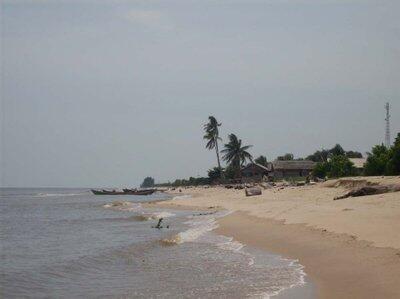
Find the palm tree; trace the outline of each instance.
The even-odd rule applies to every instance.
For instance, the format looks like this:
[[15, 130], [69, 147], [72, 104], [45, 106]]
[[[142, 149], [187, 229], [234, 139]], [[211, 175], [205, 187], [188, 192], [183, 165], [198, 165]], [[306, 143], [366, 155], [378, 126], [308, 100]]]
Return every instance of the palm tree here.
[[218, 122], [214, 116], [208, 116], [209, 122], [204, 125], [205, 134], [203, 138], [207, 140], [206, 148], [210, 150], [215, 148], [217, 157], [218, 167], [220, 171], [221, 175], [222, 174], [222, 170], [220, 162], [219, 152], [218, 145], [218, 140], [222, 140], [219, 136], [219, 131], [218, 127], [222, 125]]
[[229, 138], [229, 143], [225, 144], [223, 149], [220, 153], [224, 153], [223, 160], [232, 165], [235, 170], [239, 173], [240, 171], [240, 167], [245, 163], [247, 159], [252, 160], [252, 156], [247, 150], [253, 145], [250, 145], [242, 146], [242, 140], [237, 138], [236, 134], [231, 134], [227, 137]]

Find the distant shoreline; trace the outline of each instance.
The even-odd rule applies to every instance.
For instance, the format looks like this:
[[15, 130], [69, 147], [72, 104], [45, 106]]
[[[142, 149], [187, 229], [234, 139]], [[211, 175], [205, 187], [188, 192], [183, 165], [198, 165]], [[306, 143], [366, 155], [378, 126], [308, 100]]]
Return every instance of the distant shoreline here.
[[[191, 208], [206, 209], [212, 208], [232, 210], [234, 213], [220, 219], [217, 233], [233, 237], [242, 243], [290, 258], [299, 260], [316, 289], [316, 298], [400, 298], [400, 238], [398, 230], [400, 226], [400, 193], [385, 194], [333, 201], [333, 197], [346, 191], [345, 187], [330, 188], [323, 184], [317, 186], [297, 187], [288, 187], [282, 190], [274, 189], [264, 190], [261, 196], [245, 197], [243, 190], [230, 190], [220, 187], [206, 189], [198, 188], [185, 189], [178, 195], [189, 194], [193, 198], [175, 199], [156, 204], [163, 206], [173, 206], [177, 208]], [[380, 183], [400, 183], [400, 177], [374, 177], [367, 180]]]

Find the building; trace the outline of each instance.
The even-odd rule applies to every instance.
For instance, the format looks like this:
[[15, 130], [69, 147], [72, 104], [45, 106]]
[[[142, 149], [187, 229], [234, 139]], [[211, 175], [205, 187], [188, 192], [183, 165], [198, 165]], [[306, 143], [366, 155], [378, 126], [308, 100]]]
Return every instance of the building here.
[[364, 167], [367, 160], [366, 158], [350, 158], [349, 160], [353, 163], [355, 168], [356, 168], [356, 174], [358, 175], [362, 175], [364, 172]]
[[316, 163], [312, 161], [305, 160], [277, 161], [270, 163], [266, 166], [260, 164], [254, 163], [250, 163], [241, 170], [242, 180], [244, 182], [258, 182], [275, 179], [280, 179], [294, 177], [307, 177], [312, 171]]
[[281, 161], [277, 160], [272, 163], [272, 172], [270, 175], [274, 177], [274, 179], [278, 179], [294, 177], [306, 177], [310, 175], [316, 163], [312, 161], [306, 160], [299, 160]]
[[243, 182], [260, 182], [267, 179], [272, 170], [271, 168], [271, 164], [269, 162], [267, 166], [252, 162], [242, 168], [241, 173]]

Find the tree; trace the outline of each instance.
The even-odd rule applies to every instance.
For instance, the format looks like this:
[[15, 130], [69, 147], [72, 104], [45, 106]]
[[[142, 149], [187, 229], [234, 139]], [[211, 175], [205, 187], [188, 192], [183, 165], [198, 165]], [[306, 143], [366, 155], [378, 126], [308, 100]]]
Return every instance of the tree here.
[[230, 165], [228, 165], [225, 169], [224, 173], [224, 177], [227, 179], [234, 179], [237, 174], [237, 172], [231, 163]]
[[342, 155], [334, 155], [328, 163], [328, 176], [331, 177], [343, 177], [355, 175], [355, 168], [353, 163], [346, 156]]
[[216, 181], [222, 177], [221, 170], [220, 168], [216, 167], [213, 168], [208, 170], [208, 177], [211, 183], [215, 182]]
[[254, 162], [261, 165], [266, 166], [267, 166], [267, 158], [265, 156], [261, 155], [255, 159]]
[[294, 155], [291, 153], [286, 153], [286, 154], [282, 156], [278, 156], [277, 159], [277, 160], [282, 161], [289, 161], [294, 160]]
[[346, 156], [342, 155], [338, 155], [332, 157], [329, 161], [325, 162], [318, 162], [314, 168], [312, 174], [317, 177], [321, 178], [330, 177], [342, 177], [355, 175], [356, 173], [354, 165]]
[[369, 176], [380, 175], [384, 175], [387, 168], [387, 164], [389, 160], [389, 151], [386, 147], [385, 145], [381, 144], [382, 145], [377, 145], [372, 148], [372, 153], [368, 153], [368, 157], [364, 168], [365, 175]]
[[336, 144], [333, 148], [329, 150], [329, 152], [331, 155], [332, 156], [341, 156], [345, 155], [346, 152], [344, 150], [340, 144]]
[[345, 155], [347, 156], [345, 157], [352, 158], [363, 158], [363, 157], [362, 153], [355, 151], [347, 151]]
[[240, 170], [241, 166], [245, 163], [247, 159], [251, 160], [252, 156], [247, 150], [253, 146], [250, 145], [242, 146], [242, 140], [237, 138], [236, 134], [231, 134], [227, 137], [229, 138], [229, 143], [225, 144], [224, 149], [220, 152], [224, 154], [223, 159], [234, 168], [235, 172], [240, 175]]
[[336, 144], [334, 147], [328, 150], [326, 149], [319, 150], [313, 153], [313, 154], [306, 157], [306, 160], [310, 160], [316, 162], [325, 162], [329, 160], [327, 159], [333, 156], [344, 155], [349, 158], [361, 158], [363, 157], [361, 153], [356, 151], [345, 151], [340, 144]]
[[328, 159], [329, 154], [329, 150], [324, 149], [316, 151], [314, 154], [313, 154], [306, 157], [306, 160], [310, 160], [316, 162], [326, 162]]
[[328, 171], [329, 171], [329, 167], [328, 163], [324, 162], [318, 162], [315, 166], [312, 172], [312, 174], [314, 177], [323, 178], [327, 177]]
[[154, 182], [155, 182], [154, 178], [150, 177], [146, 177], [140, 186], [141, 188], [145, 188], [154, 187]]
[[204, 125], [205, 135], [202, 137], [208, 141], [206, 145], [206, 148], [210, 150], [215, 148], [217, 157], [218, 168], [220, 169], [220, 173], [222, 176], [222, 169], [221, 167], [219, 154], [218, 143], [219, 140], [223, 140], [219, 137], [219, 131], [218, 127], [222, 125], [218, 122], [214, 116], [209, 116], [209, 122]]
[[399, 132], [394, 143], [389, 152], [389, 160], [386, 166], [386, 168], [385, 173], [389, 175], [399, 175], [400, 173], [400, 134]]

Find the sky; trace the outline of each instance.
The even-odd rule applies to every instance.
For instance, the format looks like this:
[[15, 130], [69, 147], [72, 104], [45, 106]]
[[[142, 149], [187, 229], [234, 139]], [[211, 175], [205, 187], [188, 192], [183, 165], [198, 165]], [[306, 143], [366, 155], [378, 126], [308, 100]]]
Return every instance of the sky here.
[[145, 176], [153, 176], [158, 183], [191, 176], [205, 176], [208, 169], [216, 165], [216, 152], [205, 150], [202, 127], [209, 115], [214, 115], [222, 124], [220, 133], [225, 143], [229, 133], [234, 133], [246, 144], [252, 144], [252, 156], [265, 155], [269, 161], [288, 151], [300, 158], [322, 148], [329, 148], [339, 142], [346, 150], [356, 150], [364, 153], [385, 140], [384, 103], [390, 101], [392, 140], [400, 128], [400, 1], [396, 0], [242, 0], [163, 1], [107, 0], [1, 0], [1, 169], [1, 187], [117, 187], [139, 185]]

